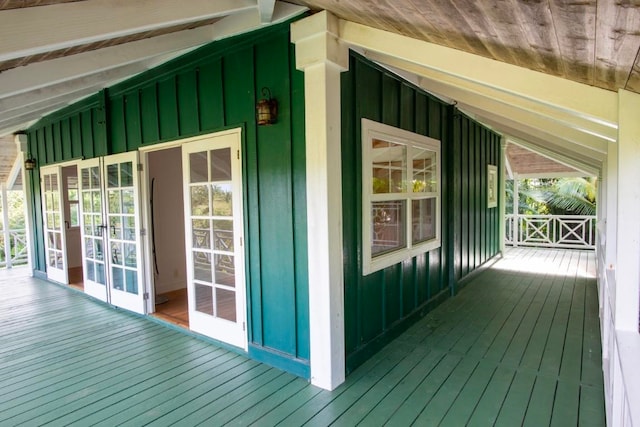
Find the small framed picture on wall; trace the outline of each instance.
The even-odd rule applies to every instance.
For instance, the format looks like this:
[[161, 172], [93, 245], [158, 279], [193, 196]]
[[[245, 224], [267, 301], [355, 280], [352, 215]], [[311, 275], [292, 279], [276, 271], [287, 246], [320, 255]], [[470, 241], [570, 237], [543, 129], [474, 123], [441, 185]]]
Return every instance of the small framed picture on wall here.
[[487, 165], [487, 208], [493, 208], [497, 207], [498, 197], [498, 180], [497, 167], [494, 165]]

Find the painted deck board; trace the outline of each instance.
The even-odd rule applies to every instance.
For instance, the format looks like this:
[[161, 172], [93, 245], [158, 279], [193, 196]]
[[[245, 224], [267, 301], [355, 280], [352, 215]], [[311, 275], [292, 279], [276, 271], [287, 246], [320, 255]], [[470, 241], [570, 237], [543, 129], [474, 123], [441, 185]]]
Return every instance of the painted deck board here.
[[184, 425], [335, 426], [430, 425], [455, 426], [569, 425], [604, 426], [604, 410], [597, 294], [594, 255], [588, 252], [512, 248], [495, 265], [472, 278], [455, 298], [450, 298], [352, 373], [345, 383], [332, 392], [317, 389], [306, 381], [148, 319], [100, 304], [73, 290], [26, 277], [25, 270], [0, 271], [0, 425], [88, 425], [163, 426]]

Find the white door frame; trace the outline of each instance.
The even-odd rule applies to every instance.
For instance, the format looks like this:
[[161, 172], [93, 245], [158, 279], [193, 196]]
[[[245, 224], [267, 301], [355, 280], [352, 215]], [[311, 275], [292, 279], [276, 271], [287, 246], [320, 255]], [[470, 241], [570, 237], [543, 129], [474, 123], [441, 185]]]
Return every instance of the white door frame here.
[[[65, 221], [64, 210], [62, 205], [63, 201], [62, 186], [62, 172], [63, 164], [54, 164], [56, 165], [45, 166], [40, 168], [40, 183], [42, 210], [42, 219], [45, 248], [45, 259], [47, 278], [53, 281], [64, 284], [68, 284], [68, 275], [66, 249], [66, 239], [64, 227]], [[47, 194], [45, 186], [45, 176], [49, 176], [53, 174], [56, 176], [56, 183], [58, 195], [58, 208], [55, 213], [51, 214], [54, 221], [54, 227], [51, 232], [60, 234], [60, 247], [52, 249], [60, 254], [62, 260], [62, 264], [61, 268], [55, 268], [50, 265], [49, 255], [51, 243], [48, 236], [49, 232], [47, 202], [46, 198]], [[55, 218], [56, 212], [59, 216], [59, 228], [55, 228]]]
[[[207, 135], [190, 140], [182, 146], [185, 223], [185, 246], [187, 262], [187, 273], [190, 329], [240, 348], [247, 350], [248, 342], [246, 323], [247, 317], [246, 283], [245, 276], [244, 225], [243, 188], [242, 181], [241, 128]], [[235, 322], [196, 310], [196, 302], [193, 261], [192, 221], [190, 195], [190, 181], [189, 154], [193, 152], [209, 152], [218, 148], [222, 149], [230, 148], [231, 181], [233, 214], [233, 242], [234, 282], [233, 291], [235, 295]], [[215, 249], [215, 239], [210, 239], [210, 249], [202, 249], [202, 255], [209, 257], [210, 269], [214, 264], [215, 256], [220, 254], [219, 248]], [[212, 305], [216, 308], [216, 300], [219, 290], [224, 292], [225, 285], [217, 281], [212, 270]], [[216, 221], [215, 214], [203, 215]], [[209, 170], [211, 159], [207, 159], [207, 170]], [[210, 176], [207, 182], [211, 182]]]

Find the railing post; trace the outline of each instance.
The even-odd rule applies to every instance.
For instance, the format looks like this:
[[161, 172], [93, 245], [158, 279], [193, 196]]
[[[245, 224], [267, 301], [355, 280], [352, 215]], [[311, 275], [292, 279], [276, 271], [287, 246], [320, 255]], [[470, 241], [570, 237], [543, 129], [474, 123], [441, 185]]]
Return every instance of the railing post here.
[[6, 186], [3, 182], [0, 186], [1, 187], [2, 205], [3, 228], [4, 240], [5, 262], [6, 269], [12, 268], [11, 251], [11, 238], [9, 228], [9, 222], [8, 207]]
[[513, 247], [517, 247], [519, 239], [519, 228], [520, 230], [519, 221], [519, 178], [517, 173], [514, 173], [513, 176]]

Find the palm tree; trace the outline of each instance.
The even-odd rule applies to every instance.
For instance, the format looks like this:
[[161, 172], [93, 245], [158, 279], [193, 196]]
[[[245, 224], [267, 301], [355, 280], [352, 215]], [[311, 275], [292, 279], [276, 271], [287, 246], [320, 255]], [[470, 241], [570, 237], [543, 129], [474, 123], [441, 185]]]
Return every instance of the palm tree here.
[[543, 197], [547, 206], [549, 207], [549, 213], [559, 215], [596, 215], [597, 177], [589, 177], [587, 178], [563, 178], [555, 180], [551, 185], [542, 190], [544, 195]]

